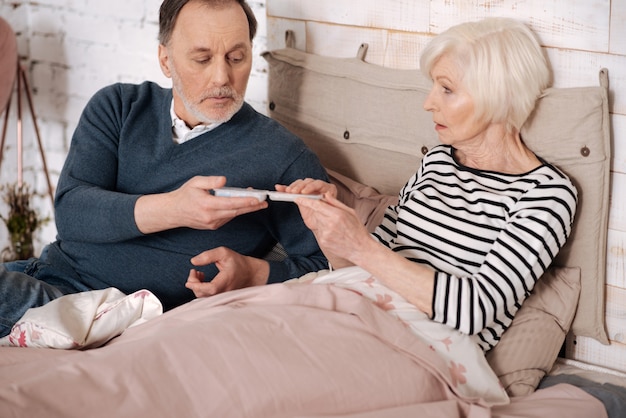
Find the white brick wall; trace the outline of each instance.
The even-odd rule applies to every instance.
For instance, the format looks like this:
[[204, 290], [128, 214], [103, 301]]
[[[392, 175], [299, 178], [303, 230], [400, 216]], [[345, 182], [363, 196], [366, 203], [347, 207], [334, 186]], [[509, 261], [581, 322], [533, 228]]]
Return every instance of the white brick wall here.
[[[17, 37], [19, 54], [33, 90], [33, 99], [50, 174], [54, 186], [64, 161], [73, 130], [87, 101], [98, 89], [115, 82], [137, 82], [151, 80], [170, 87], [170, 81], [161, 74], [157, 58], [158, 10], [162, 0], [40, 0], [33, 2], [22, 0], [0, 0], [0, 16], [11, 25]], [[52, 216], [52, 210], [32, 122], [25, 101], [22, 107], [24, 123], [24, 180], [39, 193], [35, 203], [42, 216]], [[266, 47], [266, 21], [265, 0], [249, 0], [259, 22], [259, 29], [255, 44], [255, 60], [246, 98], [259, 111], [265, 112], [267, 89], [265, 61], [258, 56]], [[5, 157], [0, 170], [0, 185], [17, 181], [16, 144], [16, 101], [14, 98], [5, 148]], [[51, 221], [38, 235], [37, 249], [55, 238], [56, 231]], [[0, 250], [8, 244], [5, 226], [0, 222]], [[5, 205], [0, 201], [0, 213], [6, 213]]]

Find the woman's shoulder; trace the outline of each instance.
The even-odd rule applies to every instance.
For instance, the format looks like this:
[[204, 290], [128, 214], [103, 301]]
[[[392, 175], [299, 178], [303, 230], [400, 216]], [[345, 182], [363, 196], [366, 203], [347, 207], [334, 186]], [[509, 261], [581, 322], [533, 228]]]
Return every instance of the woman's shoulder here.
[[545, 188], [552, 187], [569, 190], [572, 194], [577, 195], [577, 189], [568, 175], [556, 166], [542, 159], [542, 164], [537, 169], [530, 173], [533, 177], [537, 177], [541, 179], [539, 185]]
[[440, 144], [431, 148], [423, 157], [421, 161], [421, 165], [423, 169], [430, 165], [445, 164], [456, 165], [453, 155], [453, 149], [450, 145]]
[[452, 150], [453, 150], [452, 146], [445, 144], [439, 144], [432, 147], [429, 151], [424, 154], [424, 158], [452, 158]]
[[560, 213], [563, 218], [568, 217], [572, 221], [578, 205], [578, 192], [575, 186], [569, 177], [561, 170], [555, 166], [549, 163], [544, 161], [541, 166], [524, 177], [526, 181], [533, 186], [528, 188], [524, 196], [523, 201], [534, 205], [540, 201], [550, 208], [556, 213]]

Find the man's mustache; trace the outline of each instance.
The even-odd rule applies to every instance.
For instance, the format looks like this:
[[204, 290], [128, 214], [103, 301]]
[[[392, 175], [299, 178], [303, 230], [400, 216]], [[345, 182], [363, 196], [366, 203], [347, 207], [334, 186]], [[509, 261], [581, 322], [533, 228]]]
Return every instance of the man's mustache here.
[[201, 97], [201, 101], [214, 98], [236, 98], [237, 96], [236, 92], [232, 88], [228, 87], [221, 87], [216, 89], [213, 89], [207, 92]]

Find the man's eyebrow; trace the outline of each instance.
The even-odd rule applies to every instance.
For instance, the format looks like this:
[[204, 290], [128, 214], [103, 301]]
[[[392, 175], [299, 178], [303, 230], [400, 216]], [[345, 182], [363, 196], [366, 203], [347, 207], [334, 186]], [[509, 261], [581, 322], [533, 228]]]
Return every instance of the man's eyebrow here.
[[240, 49], [247, 49], [249, 46], [249, 44], [245, 42], [241, 42], [236, 44], [235, 43], [234, 47], [233, 47], [229, 50], [232, 51]]
[[[190, 52], [195, 53], [211, 53], [213, 52], [212, 48], [200, 46], [197, 46], [192, 48]], [[230, 52], [241, 49], [248, 49], [249, 45], [250, 44], [243, 42], [235, 44], [232, 48], [231, 48], [227, 51]]]
[[207, 47], [197, 46], [193, 47], [188, 50], [188, 53], [211, 53], [212, 51], [212, 49]]

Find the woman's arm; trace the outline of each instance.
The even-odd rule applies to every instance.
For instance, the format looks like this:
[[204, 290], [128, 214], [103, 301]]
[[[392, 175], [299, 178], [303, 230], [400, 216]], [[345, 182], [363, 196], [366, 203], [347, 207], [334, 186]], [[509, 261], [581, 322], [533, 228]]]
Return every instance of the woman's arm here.
[[434, 271], [426, 266], [410, 261], [381, 244], [373, 238], [358, 218], [354, 210], [341, 203], [328, 192], [322, 200], [300, 199], [296, 200], [306, 225], [313, 231], [319, 244], [333, 267], [338, 268], [354, 265], [358, 265], [369, 272], [428, 315], [432, 316], [432, 308]]

